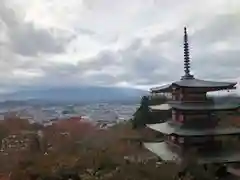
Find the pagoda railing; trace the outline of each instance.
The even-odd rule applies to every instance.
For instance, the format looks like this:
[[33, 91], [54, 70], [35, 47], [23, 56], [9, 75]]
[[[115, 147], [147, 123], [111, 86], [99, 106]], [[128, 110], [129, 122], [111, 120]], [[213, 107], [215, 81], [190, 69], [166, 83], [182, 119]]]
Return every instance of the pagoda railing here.
[[199, 103], [210, 104], [214, 104], [214, 101], [211, 99], [207, 99], [203, 101], [194, 101], [196, 100], [192, 101], [194, 100], [190, 101], [189, 99], [189, 101], [175, 100], [170, 99], [170, 100], [167, 101], [167, 103], [172, 104], [179, 104], [190, 103], [194, 103], [192, 104], [197, 103], [201, 104]]
[[172, 99], [172, 94], [170, 93], [155, 93], [151, 92], [150, 97], [154, 98], [155, 97], [164, 97], [168, 99]]

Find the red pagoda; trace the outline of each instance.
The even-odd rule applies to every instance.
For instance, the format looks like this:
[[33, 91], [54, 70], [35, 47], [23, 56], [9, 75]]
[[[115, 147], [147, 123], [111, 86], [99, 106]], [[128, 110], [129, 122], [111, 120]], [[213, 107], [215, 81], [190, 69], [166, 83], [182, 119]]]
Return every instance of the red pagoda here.
[[164, 161], [172, 161], [181, 162], [191, 154], [188, 152], [194, 152], [197, 163], [201, 164], [222, 163], [229, 163], [240, 162], [240, 154], [239, 147], [233, 146], [237, 144], [227, 142], [235, 138], [237, 139], [240, 134], [240, 128], [228, 125], [222, 125], [223, 117], [227, 117], [239, 108], [239, 104], [225, 103], [216, 102], [207, 96], [207, 93], [215, 91], [224, 90], [236, 89], [236, 83], [230, 82], [222, 82], [208, 81], [195, 78], [190, 71], [190, 61], [188, 43], [188, 37], [186, 28], [184, 28], [184, 71], [185, 73], [180, 80], [161, 87], [152, 88], [151, 91], [154, 94], [163, 93], [172, 94], [166, 104], [162, 105], [150, 106], [154, 110], [160, 110], [158, 111], [169, 109], [172, 111], [172, 118], [163, 122], [159, 118], [160, 123], [147, 125], [147, 127], [162, 134], [164, 138], [163, 142], [149, 143], [144, 143], [144, 146], [149, 150], [156, 154]]

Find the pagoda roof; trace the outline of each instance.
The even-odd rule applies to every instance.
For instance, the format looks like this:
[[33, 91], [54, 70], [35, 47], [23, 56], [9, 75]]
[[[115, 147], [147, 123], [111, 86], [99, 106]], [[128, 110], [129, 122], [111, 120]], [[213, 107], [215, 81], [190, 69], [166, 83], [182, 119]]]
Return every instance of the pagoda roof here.
[[[240, 152], [236, 150], [230, 150], [232, 151], [224, 150], [220, 150], [217, 152], [215, 152], [203, 154], [197, 154], [197, 162], [200, 164], [222, 163], [228, 163], [239, 162], [240, 160]], [[158, 156], [164, 161], [176, 161], [181, 162], [181, 157], [177, 152], [173, 152], [170, 148], [168, 144], [165, 142], [162, 142], [158, 143], [144, 143], [145, 148], [152, 152]]]
[[170, 106], [174, 109], [176, 109], [185, 111], [190, 110], [198, 111], [211, 110], [218, 111], [237, 110], [240, 106], [239, 104], [231, 103], [211, 103], [207, 102], [199, 103], [193, 103], [189, 102], [185, 103], [179, 102], [169, 102]]
[[171, 150], [170, 149], [167, 144], [168, 143], [162, 142], [158, 142], [160, 143], [144, 143], [145, 148], [152, 152], [158, 156], [164, 161], [179, 161], [180, 159], [179, 155]]
[[172, 84], [167, 84], [162, 86], [151, 88], [150, 91], [153, 92], [170, 92], [172, 88]]
[[179, 81], [174, 82], [173, 85], [176, 85], [182, 87], [201, 88], [229, 88], [233, 87], [238, 83], [234, 82], [223, 82], [211, 81], [203, 80], [194, 78], [192, 79], [183, 79]]
[[227, 165], [227, 171], [233, 175], [238, 176], [236, 177], [240, 177], [240, 164], [239, 163], [233, 164], [235, 163], [230, 163], [232, 164]]
[[212, 81], [204, 80], [193, 78], [191, 79], [182, 79], [178, 81], [176, 81], [170, 84], [168, 84], [161, 86], [149, 89], [153, 92], [170, 92], [173, 86], [176, 86], [184, 88], [207, 88], [216, 90], [227, 89], [234, 89], [236, 84], [238, 83], [234, 82], [224, 82]]
[[184, 128], [177, 125], [171, 124], [168, 122], [163, 122], [165, 123], [151, 124], [147, 125], [147, 127], [154, 130], [168, 135], [172, 134], [176, 134], [180, 136], [195, 136], [220, 135], [231, 135], [240, 134], [240, 128], [232, 127], [226, 127], [228, 128], [220, 127], [202, 129]]

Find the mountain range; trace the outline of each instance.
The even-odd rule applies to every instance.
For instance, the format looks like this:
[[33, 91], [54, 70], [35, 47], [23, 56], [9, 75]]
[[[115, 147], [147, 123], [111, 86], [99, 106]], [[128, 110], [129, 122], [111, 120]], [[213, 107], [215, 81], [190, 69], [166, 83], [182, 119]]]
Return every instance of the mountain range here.
[[139, 102], [141, 96], [149, 94], [148, 92], [143, 90], [133, 88], [113, 87], [108, 87], [88, 86], [82, 87], [65, 87], [46, 89], [29, 89], [18, 91], [13, 93], [5, 94], [1, 98], [2, 101], [37, 101], [60, 102], [69, 102], [76, 103], [80, 102], [84, 103], [109, 102], [116, 102], [135, 101]]
[[[21, 104], [19, 105], [26, 104], [37, 104], [42, 103], [47, 104], [52, 103], [57, 104], [64, 103], [84, 103], [82, 104], [91, 103], [139, 103], [142, 96], [150, 94], [148, 93], [150, 92], [142, 90], [133, 88], [117, 87], [112, 87], [90, 86], [84, 86], [80, 87], [59, 87], [47, 89], [41, 88], [33, 88], [17, 91], [13, 93], [4, 94], [0, 96], [1, 104]], [[212, 96], [215, 102], [229, 102], [240, 103], [240, 98], [237, 94], [232, 94], [228, 96]]]
[[227, 96], [211, 96], [213, 99], [215, 103], [229, 103], [240, 104], [240, 96], [239, 96], [236, 94], [231, 94]]

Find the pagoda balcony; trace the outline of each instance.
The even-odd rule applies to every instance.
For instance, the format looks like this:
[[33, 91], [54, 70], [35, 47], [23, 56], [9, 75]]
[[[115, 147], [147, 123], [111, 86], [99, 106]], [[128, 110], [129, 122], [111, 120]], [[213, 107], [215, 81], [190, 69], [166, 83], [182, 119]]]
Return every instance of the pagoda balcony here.
[[227, 111], [236, 110], [240, 108], [240, 106], [239, 104], [231, 103], [213, 103], [212, 101], [198, 102], [190, 102], [172, 101], [167, 101], [169, 102], [159, 105], [152, 105], [151, 104], [150, 109], [157, 111], [155, 110], [167, 110], [174, 109], [184, 111]]
[[225, 111], [238, 110], [240, 107], [240, 105], [236, 103], [214, 103], [211, 101], [209, 101], [201, 103], [192, 103], [188, 102], [174, 101], [170, 101], [172, 102], [168, 102], [168, 103], [172, 108], [173, 109], [185, 111]]
[[173, 151], [184, 152], [188, 150], [189, 148], [193, 148], [194, 147], [197, 152], [201, 152], [204, 153], [210, 151], [219, 151], [217, 150], [222, 149], [237, 148], [240, 150], [239, 144], [238, 146], [235, 145], [239, 142], [239, 138], [235, 136], [228, 137], [226, 136], [195, 136], [189, 137], [179, 136], [175, 134], [171, 134], [173, 135], [165, 135], [164, 138], [164, 142], [165, 142], [171, 147]]
[[[225, 150], [224, 144], [223, 141], [219, 140], [216, 139], [211, 136], [199, 137], [193, 137], [189, 138], [179, 137], [173, 135], [171, 136], [165, 136], [165, 141], [164, 141], [168, 146], [171, 151], [176, 152], [179, 154], [183, 154], [187, 152], [191, 149], [194, 148], [195, 152], [199, 153], [204, 154], [208, 152], [216, 151], [216, 152], [220, 150], [220, 149]], [[229, 145], [232, 147], [235, 147], [233, 146]]]
[[171, 150], [179, 153], [183, 153], [188, 150], [188, 149], [193, 147], [200, 152], [201, 151], [213, 149], [216, 149], [214, 150], [221, 148], [221, 143], [219, 140], [218, 142], [213, 140], [214, 139], [210, 136], [200, 137], [193, 137], [189, 138], [173, 135], [169, 135], [171, 136], [165, 136], [164, 141], [165, 142], [166, 142]]
[[163, 97], [169, 99], [169, 100], [172, 99], [172, 93], [165, 92], [163, 93], [157, 93], [151, 92], [150, 97], [151, 98], [159, 97]]
[[159, 111], [157, 110], [164, 111], [171, 110], [172, 108], [169, 104], [165, 103], [164, 104], [158, 105], [153, 105], [149, 106], [150, 109], [154, 111]]

